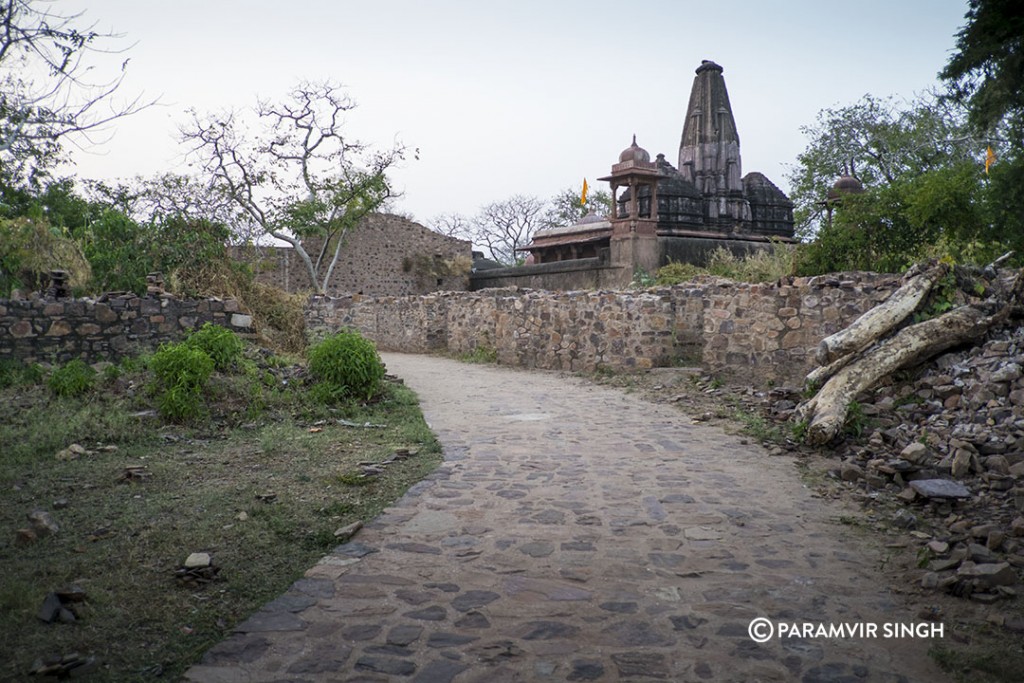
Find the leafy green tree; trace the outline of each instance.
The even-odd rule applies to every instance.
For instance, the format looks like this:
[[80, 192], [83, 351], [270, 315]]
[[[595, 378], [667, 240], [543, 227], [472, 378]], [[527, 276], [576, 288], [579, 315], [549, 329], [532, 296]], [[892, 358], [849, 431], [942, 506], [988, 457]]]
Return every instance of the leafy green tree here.
[[121, 212], [110, 209], [78, 231], [76, 236], [82, 242], [84, 251], [92, 269], [93, 279], [91, 285], [95, 292], [122, 291], [133, 291], [139, 294], [145, 293], [146, 275], [154, 268], [146, 248], [147, 240], [143, 227]]
[[240, 112], [203, 115], [193, 112], [192, 121], [182, 129], [182, 140], [190, 145], [211, 188], [231, 200], [261, 234], [289, 243], [303, 262], [316, 291], [323, 294], [340, 257], [346, 235], [367, 214], [376, 210], [395, 194], [385, 173], [405, 156], [407, 149], [399, 144], [388, 150], [372, 152], [367, 146], [351, 139], [343, 131], [343, 118], [356, 104], [331, 83], [300, 83], [282, 103], [260, 102], [250, 123]]
[[1008, 123], [1014, 141], [1019, 147], [1024, 130], [1024, 14], [1019, 0], [969, 0], [969, 9], [965, 16], [967, 22], [957, 35], [956, 50], [939, 76], [949, 84], [951, 98], [968, 106], [972, 123], [984, 131], [995, 131], [1002, 123]]
[[[805, 247], [800, 271], [810, 273], [849, 269], [897, 271], [926, 256], [944, 255], [959, 261], [983, 261], [1024, 243], [1024, 225], [1001, 219], [996, 207], [1013, 208], [1004, 200], [997, 200], [993, 175], [984, 174], [985, 140], [968, 121], [966, 109], [955, 102], [930, 93], [902, 106], [870, 95], [853, 105], [822, 110], [815, 125], [803, 129], [812, 140], [790, 175], [799, 233], [811, 242]], [[862, 193], [826, 199], [836, 178], [843, 173], [854, 173], [865, 187]]]
[[975, 164], [977, 169], [983, 168], [985, 142], [973, 134], [967, 123], [964, 109], [929, 93], [901, 106], [892, 99], [867, 95], [855, 104], [825, 109], [819, 112], [816, 124], [800, 128], [809, 139], [807, 149], [797, 157], [797, 164], [789, 175], [798, 233], [806, 237], [813, 236], [827, 216], [825, 200], [836, 179], [845, 173], [854, 175], [868, 188], [890, 186], [903, 179], [964, 163]]
[[1019, 254], [1021, 249], [1019, 233], [1024, 229], [1024, 12], [1018, 0], [970, 0], [965, 25], [957, 35], [956, 50], [939, 76], [947, 83], [949, 99], [966, 106], [978, 135], [984, 136], [993, 149], [996, 158], [989, 171], [986, 181], [994, 232], [1009, 235]]
[[611, 193], [601, 189], [588, 189], [586, 205], [581, 203], [581, 189], [567, 188], [550, 198], [545, 216], [545, 223], [550, 227], [570, 226], [576, 224], [590, 212], [607, 217], [611, 214]]

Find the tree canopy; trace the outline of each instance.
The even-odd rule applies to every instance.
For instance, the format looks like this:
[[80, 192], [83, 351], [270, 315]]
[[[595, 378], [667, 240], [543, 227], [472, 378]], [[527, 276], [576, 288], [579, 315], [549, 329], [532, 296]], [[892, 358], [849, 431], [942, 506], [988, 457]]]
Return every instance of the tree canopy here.
[[1013, 143], [1019, 146], [1024, 138], [1024, 13], [1019, 0], [970, 0], [965, 25], [957, 34], [956, 51], [939, 75], [949, 86], [950, 96], [956, 101], [967, 106], [973, 124], [981, 131], [996, 136], [999, 129], [1010, 136]]
[[192, 113], [192, 120], [181, 129], [183, 143], [188, 144], [213, 194], [229, 199], [239, 210], [240, 218], [253, 226], [257, 234], [290, 243], [305, 265], [311, 282], [318, 293], [324, 293], [341, 253], [345, 236], [365, 216], [394, 196], [386, 171], [405, 157], [408, 150], [400, 144], [383, 151], [372, 151], [368, 146], [349, 137], [343, 129], [344, 113], [354, 108], [356, 103], [335, 84], [303, 82], [296, 86], [282, 102], [260, 101], [254, 111], [255, 119], [239, 111], [208, 114]]

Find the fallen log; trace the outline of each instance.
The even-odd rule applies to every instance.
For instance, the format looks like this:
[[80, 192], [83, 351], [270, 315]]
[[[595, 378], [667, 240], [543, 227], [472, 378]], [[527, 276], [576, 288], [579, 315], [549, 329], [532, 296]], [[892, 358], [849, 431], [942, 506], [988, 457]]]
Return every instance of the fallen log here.
[[[903, 285], [889, 296], [886, 301], [865, 312], [845, 329], [824, 339], [817, 349], [816, 360], [820, 366], [828, 366], [842, 357], [862, 350], [896, 327], [915, 311], [934, 284], [949, 272], [948, 264], [939, 262], [920, 273], [909, 277]], [[820, 383], [825, 377], [819, 376], [816, 380]]]
[[[983, 336], [994, 326], [1007, 320], [1013, 306], [1008, 302], [991, 315], [979, 306], [961, 306], [941, 316], [904, 328], [891, 337], [883, 341], [837, 372], [828, 380], [817, 394], [796, 412], [797, 419], [809, 420], [805, 440], [809, 445], [824, 445], [837, 436], [844, 426], [851, 402], [858, 393], [871, 387], [882, 378], [902, 368], [922, 362], [942, 351]], [[1019, 276], [1014, 288], [1014, 294], [1019, 290], [1022, 280]]]

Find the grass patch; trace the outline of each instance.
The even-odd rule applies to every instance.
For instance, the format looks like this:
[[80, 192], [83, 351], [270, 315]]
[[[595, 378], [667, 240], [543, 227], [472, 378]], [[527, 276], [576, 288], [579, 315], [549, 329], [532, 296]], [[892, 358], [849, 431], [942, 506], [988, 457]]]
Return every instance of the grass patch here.
[[497, 350], [491, 346], [479, 345], [472, 350], [458, 355], [456, 359], [463, 362], [481, 364], [497, 364]]
[[[0, 636], [6, 655], [0, 662], [0, 680], [23, 680], [36, 659], [76, 652], [97, 657], [102, 666], [88, 677], [94, 681], [178, 680], [185, 669], [252, 612], [281, 593], [336, 544], [333, 531], [358, 519], [369, 520], [440, 463], [440, 446], [424, 422], [415, 395], [402, 385], [387, 383], [371, 402], [352, 401], [329, 407], [310, 400], [302, 379], [303, 369], [279, 362], [261, 367], [255, 382], [243, 375], [212, 376], [209, 387], [209, 416], [187, 424], [169, 424], [158, 416], [150, 371], [130, 365], [96, 377], [97, 387], [79, 396], [54, 396], [45, 385], [21, 384], [0, 390], [0, 403], [8, 407], [0, 428], [0, 508], [4, 570], [0, 580]], [[89, 596], [75, 624], [44, 624], [36, 615], [47, 593], [74, 584]], [[208, 552], [221, 570], [217, 580], [201, 586], [180, 585], [173, 574], [190, 552]], [[25, 544], [15, 542], [15, 529], [31, 527], [26, 515], [36, 509], [50, 511], [60, 531]], [[338, 477], [359, 470], [358, 463], [385, 461], [399, 448], [417, 449], [414, 457], [395, 461], [360, 486], [345, 485]], [[81, 444], [86, 454], [56, 457], [71, 444]], [[381, 424], [382, 428], [353, 428], [339, 422]], [[144, 468], [144, 477], [126, 477], [127, 468]]]
[[787, 435], [784, 429], [779, 425], [771, 422], [758, 412], [742, 407], [736, 407], [732, 416], [734, 420], [741, 424], [744, 432], [761, 442], [784, 443]]
[[976, 642], [967, 648], [957, 648], [938, 642], [929, 649], [929, 656], [945, 671], [953, 676], [958, 683], [1007, 683], [1019, 681], [1024, 664], [1024, 647], [1019, 638], [1010, 637], [1005, 632], [982, 634], [987, 643], [983, 645]]

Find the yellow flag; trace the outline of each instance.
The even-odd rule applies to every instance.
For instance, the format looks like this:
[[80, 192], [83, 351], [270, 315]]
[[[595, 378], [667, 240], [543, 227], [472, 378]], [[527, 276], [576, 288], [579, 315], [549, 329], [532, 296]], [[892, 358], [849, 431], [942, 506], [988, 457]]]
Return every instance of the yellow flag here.
[[985, 166], [985, 171], [988, 175], [990, 166], [996, 161], [996, 156], [991, 146], [988, 146], [986, 151]]
[[583, 182], [582, 192], [580, 204], [585, 207], [587, 200], [588, 186], [586, 177]]

